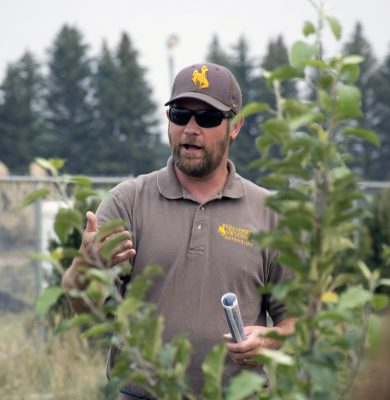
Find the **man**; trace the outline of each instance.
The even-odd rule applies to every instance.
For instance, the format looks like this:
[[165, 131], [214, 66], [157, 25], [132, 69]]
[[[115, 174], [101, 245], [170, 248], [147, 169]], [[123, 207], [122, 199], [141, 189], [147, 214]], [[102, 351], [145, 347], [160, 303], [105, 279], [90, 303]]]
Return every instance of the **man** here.
[[[220, 300], [225, 292], [235, 292], [239, 301], [247, 339], [241, 343], [228, 342], [227, 347], [230, 357], [226, 363], [226, 377], [232, 377], [243, 368], [256, 368], [262, 374], [262, 369], [253, 358], [260, 353], [263, 347], [277, 347], [279, 343], [263, 337], [271, 329], [283, 335], [293, 333], [294, 319], [284, 317], [285, 306], [267, 296], [260, 296], [257, 290], [270, 282], [277, 282], [285, 278], [286, 271], [274, 261], [276, 253], [266, 250], [259, 252], [250, 236], [253, 232], [274, 229], [276, 222], [275, 214], [264, 204], [269, 192], [238, 176], [232, 162], [228, 160], [229, 146], [238, 136], [243, 120], [232, 123], [232, 118], [240, 111], [242, 103], [241, 89], [229, 69], [215, 64], [205, 63], [190, 66], [179, 72], [175, 80], [170, 100], [166, 103], [169, 123], [168, 132], [172, 155], [165, 168], [120, 184], [111, 191], [112, 198], [101, 203], [96, 216], [90, 212], [86, 213], [88, 221], [81, 250], [85, 251], [98, 230], [98, 226], [111, 219], [119, 218], [126, 221], [126, 229], [133, 235], [122, 242], [115, 251], [111, 265], [130, 260], [132, 267], [132, 278], [141, 272], [147, 264], [160, 264], [165, 273], [147, 293], [146, 300], [154, 303], [165, 319], [164, 339], [169, 340], [177, 334], [186, 333], [193, 347], [193, 355], [188, 373], [191, 384], [195, 391], [200, 391], [202, 386], [201, 364], [204, 357], [226, 332], [227, 324]], [[76, 258], [64, 277], [63, 286], [67, 289], [80, 286], [77, 282], [80, 259]], [[147, 398], [147, 394], [129, 385], [121, 395], [120, 399]], [[83, 305], [79, 301], [69, 298], [75, 310], [83, 310]], [[266, 311], [272, 317], [274, 327], [266, 329]]]

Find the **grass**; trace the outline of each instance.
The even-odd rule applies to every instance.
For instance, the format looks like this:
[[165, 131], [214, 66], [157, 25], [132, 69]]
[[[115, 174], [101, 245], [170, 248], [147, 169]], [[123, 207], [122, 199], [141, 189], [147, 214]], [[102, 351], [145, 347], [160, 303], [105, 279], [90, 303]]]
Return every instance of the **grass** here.
[[63, 400], [67, 399], [78, 400], [102, 400], [106, 398], [103, 394], [103, 390], [106, 383], [105, 370], [105, 356], [100, 349], [94, 349], [84, 340], [80, 338], [80, 334], [75, 330], [56, 335], [43, 328], [42, 322], [36, 321], [31, 314], [17, 315], [0, 315], [0, 396], [2, 400], [30, 399], [42, 400], [46, 399], [55, 400]]

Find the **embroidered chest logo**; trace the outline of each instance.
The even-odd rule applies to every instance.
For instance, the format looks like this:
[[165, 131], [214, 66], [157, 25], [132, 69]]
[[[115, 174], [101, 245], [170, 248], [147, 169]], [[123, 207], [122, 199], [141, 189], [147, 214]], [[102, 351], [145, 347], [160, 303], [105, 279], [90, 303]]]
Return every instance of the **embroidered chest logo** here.
[[194, 85], [200, 89], [205, 89], [209, 87], [209, 82], [206, 75], [208, 68], [208, 67], [204, 65], [201, 67], [201, 71], [197, 70], [194, 70], [192, 76], [192, 81]]
[[226, 240], [239, 244], [247, 246], [254, 247], [254, 241], [248, 237], [253, 233], [251, 230], [243, 228], [236, 227], [228, 224], [222, 224], [218, 226], [218, 234]]

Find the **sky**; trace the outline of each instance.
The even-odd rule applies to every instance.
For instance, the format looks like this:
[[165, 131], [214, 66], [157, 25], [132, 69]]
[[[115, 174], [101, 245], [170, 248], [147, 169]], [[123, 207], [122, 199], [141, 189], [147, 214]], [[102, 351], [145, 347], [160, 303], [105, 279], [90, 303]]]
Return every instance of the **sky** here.
[[[0, 0], [0, 81], [4, 76], [7, 64], [18, 60], [27, 49], [35, 54], [39, 61], [45, 62], [48, 49], [61, 28], [65, 23], [78, 28], [84, 36], [84, 40], [90, 47], [90, 56], [97, 56], [105, 39], [110, 48], [116, 47], [123, 32], [127, 32], [139, 54], [139, 64], [147, 70], [145, 77], [153, 91], [153, 98], [159, 108], [161, 122], [164, 117], [164, 103], [170, 96], [170, 76], [169, 59], [173, 60], [173, 68], [175, 72], [188, 65], [204, 61], [213, 36], [217, 35], [223, 48], [228, 51], [236, 44], [241, 35], [247, 39], [250, 55], [259, 59], [265, 54], [268, 42], [281, 34], [288, 46], [303, 38], [302, 29], [305, 20], [316, 22], [317, 15], [309, 0], [171, 0], [144, 0], [140, 1], [122, 0]], [[390, 52], [390, 30], [389, 26], [390, 0], [324, 0], [328, 13], [339, 20], [343, 28], [342, 42], [349, 38], [357, 21], [362, 22], [365, 34], [378, 58], [382, 58]], [[330, 35], [325, 35], [325, 47], [335, 52], [340, 46]], [[178, 38], [176, 45], [169, 50], [167, 43], [172, 34]]]

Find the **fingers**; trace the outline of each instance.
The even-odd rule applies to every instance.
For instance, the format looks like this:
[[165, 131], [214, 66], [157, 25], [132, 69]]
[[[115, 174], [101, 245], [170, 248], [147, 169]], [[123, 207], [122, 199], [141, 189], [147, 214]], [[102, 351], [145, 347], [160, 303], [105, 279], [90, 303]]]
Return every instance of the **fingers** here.
[[97, 224], [97, 220], [96, 216], [93, 212], [89, 211], [86, 214], [87, 222], [86, 231], [89, 232], [98, 232]]

